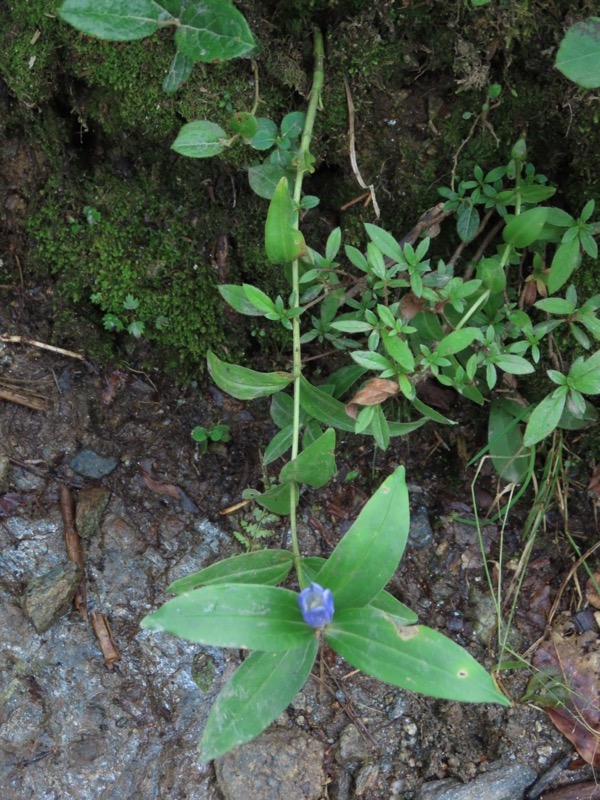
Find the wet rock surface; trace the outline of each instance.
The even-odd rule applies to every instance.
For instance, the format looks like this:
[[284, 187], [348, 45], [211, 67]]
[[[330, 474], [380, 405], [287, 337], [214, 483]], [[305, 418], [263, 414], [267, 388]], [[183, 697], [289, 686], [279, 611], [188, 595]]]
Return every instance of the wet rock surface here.
[[536, 771], [519, 763], [508, 766], [499, 766], [479, 776], [467, 785], [461, 785], [452, 779], [433, 782], [424, 786], [418, 794], [416, 800], [483, 800], [522, 800], [526, 790], [536, 778]]
[[[172, 581], [241, 550], [232, 532], [240, 530], [240, 517], [218, 515], [218, 511], [239, 500], [244, 488], [260, 484], [260, 468], [254, 454], [272, 435], [266, 406], [226, 404], [221, 396], [197, 389], [177, 390], [168, 384], [142, 393], [126, 382], [106, 404], [101, 395], [110, 377], [54, 355], [21, 350], [11, 352], [11, 373], [20, 378], [35, 375], [49, 393], [48, 411], [40, 412], [6, 403], [0, 407], [5, 462], [0, 507], [0, 787], [11, 800], [177, 800], [233, 800], [237, 798], [353, 798], [414, 800], [423, 785], [448, 778], [464, 782], [443, 787], [458, 793], [482, 780], [476, 795], [440, 795], [453, 800], [488, 796], [486, 762], [520, 763], [532, 773], [543, 770], [565, 743], [538, 710], [516, 707], [463, 706], [414, 696], [361, 675], [327, 651], [286, 713], [260, 738], [209, 766], [197, 765], [197, 745], [213, 700], [240, 661], [240, 653], [185, 643], [169, 636], [140, 630], [139, 621], [166, 599], [165, 589]], [[470, 561], [465, 563], [463, 533], [436, 518], [430, 545], [410, 549], [389, 589], [418, 612], [423, 622], [454, 637], [490, 666], [468, 620], [469, 584], [484, 587]], [[90, 623], [62, 602], [70, 595], [77, 571], [67, 561], [58, 492], [63, 484], [72, 487], [84, 554], [88, 608], [106, 616], [122, 660], [107, 667]], [[361, 499], [341, 481], [303, 499], [300, 547], [314, 555], [327, 555], [360, 507]], [[203, 420], [229, 423], [232, 435], [226, 450], [198, 454], [189, 435], [201, 411]], [[94, 451], [112, 454], [111, 470], [88, 478], [74, 471], [72, 459], [84, 442], [94, 442]], [[35, 628], [30, 600], [35, 595], [39, 609], [55, 610]], [[43, 591], [63, 583], [62, 600], [44, 600]], [[278, 547], [286, 532], [285, 521], [274, 524], [272, 543]], [[315, 532], [311, 515], [322, 517], [326, 538]], [[433, 523], [432, 503], [419, 500]], [[367, 455], [363, 471], [371, 473], [371, 457]], [[140, 463], [152, 464], [152, 473], [141, 471]]]

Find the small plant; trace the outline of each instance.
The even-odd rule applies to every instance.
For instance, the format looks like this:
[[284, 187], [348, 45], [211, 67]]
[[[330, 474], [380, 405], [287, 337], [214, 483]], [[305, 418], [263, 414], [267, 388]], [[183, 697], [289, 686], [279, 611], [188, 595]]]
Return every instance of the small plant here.
[[192, 439], [200, 445], [200, 452], [206, 453], [210, 442], [221, 442], [225, 443], [230, 441], [230, 426], [226, 424], [220, 423], [211, 427], [197, 426], [192, 430], [191, 435]]
[[[141, 338], [144, 334], [146, 330], [146, 324], [141, 320], [136, 318], [135, 312], [139, 309], [140, 303], [133, 295], [127, 294], [122, 303], [122, 307], [118, 312], [108, 311], [103, 315], [103, 325], [106, 330], [118, 333], [125, 331], [136, 338]], [[103, 308], [107, 306], [103, 292], [97, 292], [91, 295], [91, 301], [99, 305]], [[168, 324], [167, 318], [163, 316], [159, 316], [154, 321], [154, 327], [158, 330], [163, 330]]]

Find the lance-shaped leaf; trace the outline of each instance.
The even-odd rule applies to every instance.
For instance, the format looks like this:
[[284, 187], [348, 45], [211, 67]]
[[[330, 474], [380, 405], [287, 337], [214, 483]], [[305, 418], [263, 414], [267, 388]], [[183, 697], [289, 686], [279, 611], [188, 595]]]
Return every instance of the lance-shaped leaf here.
[[304, 646], [315, 633], [304, 621], [298, 605], [297, 593], [281, 588], [248, 584], [214, 584], [180, 595], [167, 602], [156, 611], [144, 618], [140, 624], [142, 628], [170, 633], [190, 641], [213, 646], [261, 650], [273, 652]]
[[493, 702], [508, 706], [510, 702], [497, 688], [490, 676], [467, 651], [440, 633], [422, 625], [408, 626], [400, 625], [381, 611], [367, 607], [337, 612], [332, 621], [322, 632], [328, 644], [354, 666], [375, 678], [411, 691], [445, 699], [467, 702]]
[[202, 2], [189, 4], [181, 15], [181, 25], [176, 28], [175, 40], [178, 50], [194, 61], [207, 62], [228, 60], [243, 56], [255, 48], [255, 41], [244, 17], [233, 5], [222, 0], [202, 0]]
[[293, 560], [292, 555], [289, 551], [269, 549], [260, 551], [238, 555], [217, 562], [197, 572], [175, 581], [168, 587], [167, 591], [176, 594], [181, 594], [205, 585], [220, 583], [241, 583], [277, 585], [286, 577], [290, 570]]
[[552, 261], [550, 272], [548, 279], [548, 291], [552, 294], [562, 287], [570, 277], [574, 270], [578, 267], [581, 262], [580, 243], [578, 238], [576, 237], [558, 247]]
[[226, 132], [217, 124], [206, 120], [190, 122], [182, 127], [175, 141], [172, 145], [172, 149], [185, 156], [193, 158], [205, 158], [217, 155], [225, 149], [227, 138]]
[[200, 762], [205, 763], [252, 739], [260, 733], [283, 712], [307, 680], [315, 660], [318, 648], [318, 639], [314, 636], [303, 647], [275, 653], [253, 652], [240, 666], [218, 696], [210, 712], [200, 743]]
[[244, 290], [243, 286], [230, 284], [222, 284], [217, 287], [219, 292], [225, 301], [239, 313], [250, 316], [264, 316], [264, 312], [255, 307], [248, 299]]
[[329, 429], [315, 441], [307, 447], [293, 460], [287, 463], [280, 472], [280, 480], [284, 482], [292, 480], [318, 488], [322, 487], [335, 475], [336, 469], [334, 452], [335, 448], [335, 433], [334, 429]]
[[529, 472], [530, 456], [530, 449], [525, 447], [523, 443], [523, 436], [519, 423], [525, 415], [526, 408], [521, 408], [516, 417], [512, 412], [512, 406], [502, 400], [494, 399], [491, 404], [488, 426], [488, 442], [490, 454], [495, 468], [502, 479], [510, 483], [520, 484], [524, 482]]
[[253, 494], [252, 498], [260, 505], [275, 514], [282, 516], [290, 515], [293, 501], [294, 508], [298, 505], [299, 497], [298, 485], [292, 481], [276, 485], [264, 492]]
[[269, 207], [265, 229], [265, 247], [268, 259], [272, 263], [278, 264], [291, 262], [303, 255], [306, 251], [306, 247], [302, 233], [297, 228], [297, 212], [289, 192], [287, 177], [283, 177], [279, 182], [272, 197]]
[[292, 381], [292, 377], [289, 373], [279, 372], [263, 373], [222, 361], [213, 353], [209, 351], [207, 358], [209, 373], [217, 386], [235, 398], [243, 400], [249, 400], [274, 394], [287, 386]]
[[547, 396], [535, 407], [530, 417], [525, 431], [523, 443], [527, 447], [531, 446], [540, 441], [548, 435], [557, 427], [562, 415], [566, 402], [567, 386], [561, 386], [552, 394]]
[[444, 356], [458, 353], [467, 348], [477, 338], [482, 338], [479, 329], [471, 327], [453, 331], [444, 337], [440, 342], [436, 350], [437, 355]]
[[169, 94], [173, 94], [189, 77], [193, 69], [194, 62], [179, 51], [177, 51], [171, 63], [168, 73], [163, 82], [163, 90]]
[[526, 247], [530, 245], [538, 239], [546, 221], [548, 214], [548, 207], [537, 207], [525, 211], [518, 215], [512, 217], [503, 230], [503, 235], [504, 241], [509, 243], [518, 248]]
[[353, 608], [366, 605], [383, 589], [394, 573], [403, 554], [407, 539], [410, 520], [409, 506], [404, 467], [399, 467], [384, 482], [369, 500], [350, 529], [336, 547], [316, 578], [316, 582], [332, 591], [334, 596], [336, 609]]
[[89, 35], [113, 41], [130, 41], [144, 38], [154, 33], [159, 28], [159, 23], [172, 19], [171, 14], [159, 3], [152, 0], [65, 0], [59, 11], [60, 17], [79, 30]]

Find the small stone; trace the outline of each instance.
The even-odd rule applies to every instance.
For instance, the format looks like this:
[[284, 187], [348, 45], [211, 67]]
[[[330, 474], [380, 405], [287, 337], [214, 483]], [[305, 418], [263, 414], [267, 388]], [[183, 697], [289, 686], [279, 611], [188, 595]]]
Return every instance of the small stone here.
[[466, 785], [452, 779], [447, 779], [431, 782], [423, 786], [417, 796], [416, 800], [483, 800], [523, 800], [524, 794], [527, 788], [536, 778], [536, 771], [522, 764], [514, 764], [507, 766], [501, 766], [480, 775]]
[[408, 537], [408, 544], [413, 547], [419, 549], [430, 545], [433, 540], [433, 533], [429, 517], [428, 508], [424, 505], [418, 505], [411, 513], [410, 525]]
[[102, 487], [91, 487], [83, 489], [79, 492], [76, 511], [76, 524], [80, 537], [84, 539], [91, 539], [97, 532], [104, 512], [108, 503], [110, 492], [106, 489]]
[[82, 450], [70, 460], [69, 465], [73, 471], [82, 476], [94, 479], [101, 478], [111, 473], [116, 468], [118, 461], [113, 457], [103, 457], [91, 450]]
[[81, 568], [72, 561], [64, 566], [57, 566], [41, 576], [34, 578], [28, 583], [23, 600], [23, 608], [39, 634], [49, 629], [59, 618], [69, 610], [81, 579]]
[[368, 796], [375, 788], [379, 774], [379, 765], [371, 763], [363, 766], [358, 772], [355, 783], [355, 796], [358, 797]]
[[316, 800], [322, 797], [325, 775], [323, 767], [324, 747], [321, 743], [300, 731], [292, 735], [288, 729], [265, 733], [215, 761], [217, 781], [225, 800], [246, 800], [253, 798], [264, 800]]
[[356, 761], [363, 761], [369, 757], [370, 752], [363, 737], [354, 724], [348, 724], [341, 733], [338, 751], [337, 760], [340, 764], [345, 764]]

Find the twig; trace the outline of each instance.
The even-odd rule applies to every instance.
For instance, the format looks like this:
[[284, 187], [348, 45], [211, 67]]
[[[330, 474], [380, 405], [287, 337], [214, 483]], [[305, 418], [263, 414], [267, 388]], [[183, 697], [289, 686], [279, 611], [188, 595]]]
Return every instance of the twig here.
[[360, 172], [357, 161], [355, 145], [354, 115], [355, 111], [351, 92], [348, 81], [344, 77], [344, 82], [346, 93], [349, 121], [348, 135], [349, 141], [349, 152], [351, 164], [354, 176], [361, 187], [369, 191], [373, 203], [373, 207], [376, 214], [376, 218], [379, 219], [381, 215], [375, 194], [374, 186], [366, 184]]
[[121, 660], [121, 655], [114, 640], [107, 618], [102, 614], [96, 610], [91, 610], [90, 615], [93, 630], [98, 640], [105, 664], [108, 669], [112, 669], [117, 661]]
[[2, 399], [22, 405], [38, 411], [47, 411], [47, 404], [40, 400], [34, 398], [30, 398], [22, 394], [10, 391], [10, 390], [0, 388], [0, 399]]
[[72, 494], [69, 488], [65, 485], [60, 485], [60, 508], [64, 529], [67, 554], [70, 560], [79, 565], [82, 571], [82, 577], [74, 599], [74, 604], [76, 609], [85, 621], [87, 616], [85, 573], [84, 555], [79, 535], [76, 528], [75, 519], [74, 504]]
[[50, 351], [58, 354], [63, 355], [81, 360], [84, 360], [84, 356], [78, 353], [44, 343], [32, 339], [28, 337], [9, 335], [0, 335], [0, 342], [5, 343], [17, 343], [26, 344]]

